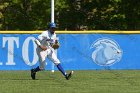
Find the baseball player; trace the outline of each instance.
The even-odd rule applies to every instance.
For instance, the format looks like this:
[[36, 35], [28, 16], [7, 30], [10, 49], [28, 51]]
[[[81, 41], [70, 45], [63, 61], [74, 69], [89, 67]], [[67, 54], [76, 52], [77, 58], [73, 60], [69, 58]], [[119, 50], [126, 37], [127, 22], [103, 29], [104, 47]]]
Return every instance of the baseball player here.
[[46, 57], [50, 59], [57, 67], [59, 71], [63, 74], [67, 81], [68, 80], [71, 78], [71, 77], [73, 73], [73, 71], [72, 71], [68, 74], [66, 73], [61, 65], [61, 64], [55, 53], [54, 49], [60, 48], [59, 47], [59, 43], [56, 37], [55, 31], [56, 25], [55, 23], [50, 23], [49, 26], [48, 30], [43, 32], [41, 32], [43, 33], [39, 35], [37, 39], [35, 39], [35, 43], [37, 44], [37, 48], [36, 51], [39, 58], [39, 64], [41, 64], [37, 67], [33, 69], [31, 69], [31, 78], [34, 80], [36, 76], [36, 72], [40, 71], [45, 70], [46, 60], [45, 62], [46, 58]]

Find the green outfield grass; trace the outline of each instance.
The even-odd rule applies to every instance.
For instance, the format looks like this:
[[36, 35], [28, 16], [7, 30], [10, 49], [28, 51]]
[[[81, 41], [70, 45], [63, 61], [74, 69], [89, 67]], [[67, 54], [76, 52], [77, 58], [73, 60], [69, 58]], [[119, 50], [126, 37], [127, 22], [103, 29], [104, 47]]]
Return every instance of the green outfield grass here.
[[140, 93], [140, 71], [138, 70], [94, 70], [92, 71], [74, 71], [74, 74], [70, 81], [65, 80], [61, 74], [61, 73], [57, 71], [53, 73], [52, 73], [49, 71], [43, 71], [39, 73], [37, 73], [37, 80], [32, 80], [30, 77], [30, 71], [0, 71], [0, 93]]

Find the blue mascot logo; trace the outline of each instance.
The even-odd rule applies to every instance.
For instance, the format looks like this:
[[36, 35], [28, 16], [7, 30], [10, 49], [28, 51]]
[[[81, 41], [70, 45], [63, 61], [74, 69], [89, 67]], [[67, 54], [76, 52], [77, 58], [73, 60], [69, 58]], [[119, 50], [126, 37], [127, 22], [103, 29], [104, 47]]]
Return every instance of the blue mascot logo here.
[[101, 66], [109, 66], [115, 63], [120, 61], [122, 56], [122, 51], [119, 46], [117, 42], [109, 38], [102, 38], [100, 39], [99, 39], [95, 42], [92, 44], [91, 48], [95, 48], [95, 49], [92, 53], [92, 58], [95, 63]]

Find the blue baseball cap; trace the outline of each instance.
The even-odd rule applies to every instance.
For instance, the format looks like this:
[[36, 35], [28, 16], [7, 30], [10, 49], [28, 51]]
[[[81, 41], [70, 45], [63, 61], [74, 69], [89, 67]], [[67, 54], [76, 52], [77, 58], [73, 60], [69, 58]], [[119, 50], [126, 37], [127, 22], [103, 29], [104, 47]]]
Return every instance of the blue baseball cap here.
[[54, 23], [50, 23], [49, 26], [51, 28], [56, 28], [56, 24]]

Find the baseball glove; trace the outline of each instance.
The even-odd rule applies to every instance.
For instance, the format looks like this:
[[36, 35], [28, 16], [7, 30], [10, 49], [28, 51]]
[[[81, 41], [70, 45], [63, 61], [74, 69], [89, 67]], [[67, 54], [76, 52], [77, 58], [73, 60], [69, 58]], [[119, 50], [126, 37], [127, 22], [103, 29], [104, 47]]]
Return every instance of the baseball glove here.
[[58, 44], [60, 43], [56, 43], [52, 45], [52, 48], [57, 49], [58, 49], [60, 45]]

